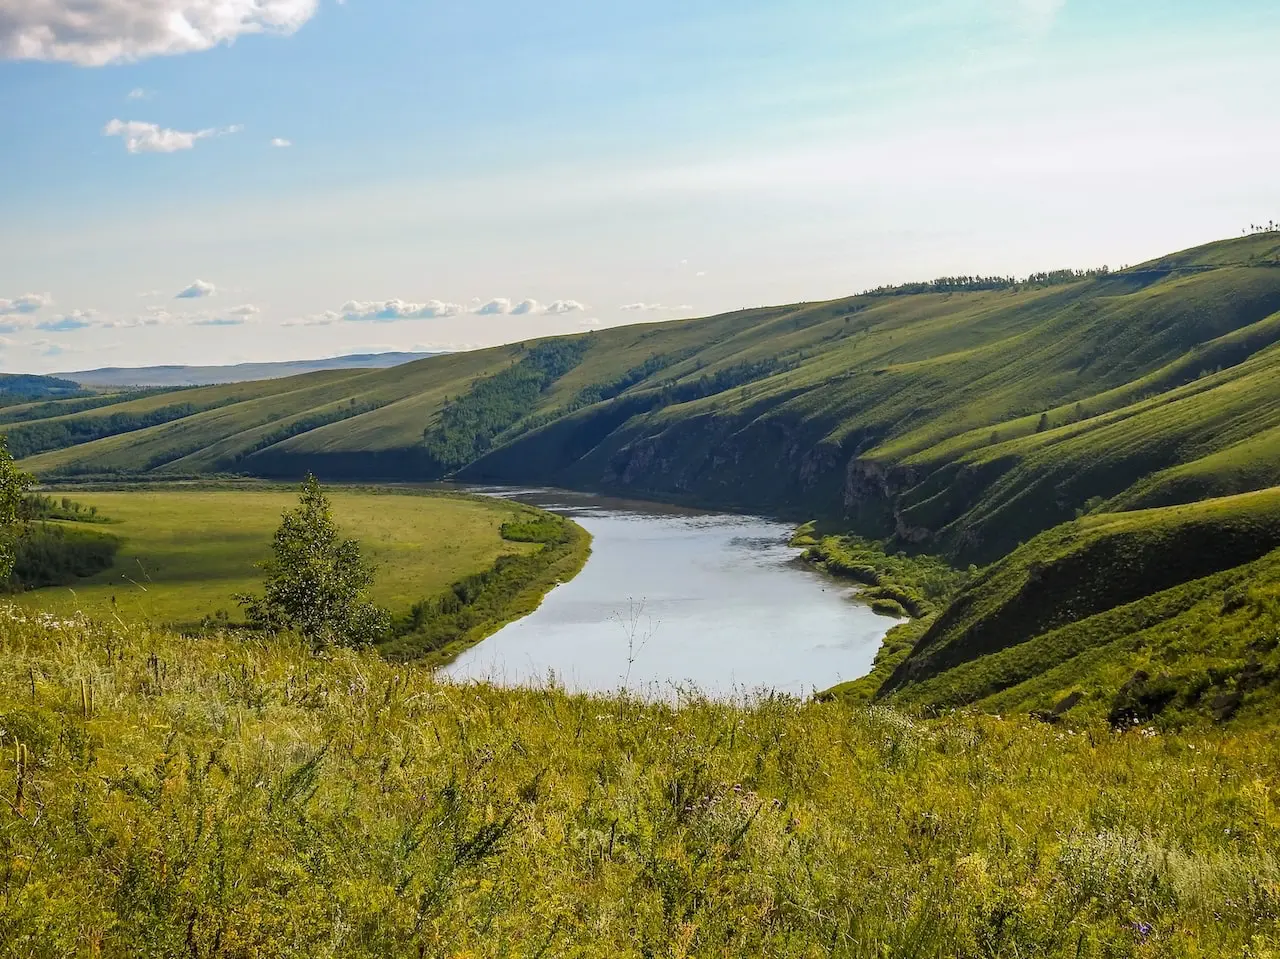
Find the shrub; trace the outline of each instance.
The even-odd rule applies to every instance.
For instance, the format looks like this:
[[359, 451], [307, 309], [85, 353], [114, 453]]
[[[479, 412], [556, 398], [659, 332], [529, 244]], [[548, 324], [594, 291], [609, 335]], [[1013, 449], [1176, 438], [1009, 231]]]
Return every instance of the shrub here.
[[308, 476], [302, 488], [299, 507], [285, 513], [273, 543], [273, 556], [264, 564], [265, 580], [264, 596], [238, 596], [251, 626], [268, 631], [294, 630], [317, 647], [332, 645], [359, 646], [371, 643], [384, 636], [389, 624], [388, 615], [366, 599], [375, 570], [363, 561], [358, 543], [353, 540], [340, 541], [329, 503], [314, 476]]

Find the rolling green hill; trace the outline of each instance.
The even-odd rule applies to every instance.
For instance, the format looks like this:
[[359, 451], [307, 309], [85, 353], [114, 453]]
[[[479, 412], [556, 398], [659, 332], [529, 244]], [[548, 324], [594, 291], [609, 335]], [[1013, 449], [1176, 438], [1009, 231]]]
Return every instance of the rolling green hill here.
[[[1110, 712], [1123, 686], [1145, 669], [1100, 639], [1133, 636], [1159, 622], [1198, 622], [1210, 600], [1198, 585], [1242, 569], [1262, 578], [1273, 541], [1268, 494], [1233, 500], [1280, 484], [1280, 237], [1268, 232], [1188, 250], [1119, 272], [1051, 273], [1022, 280], [962, 277], [875, 291], [840, 300], [750, 310], [701, 319], [635, 326], [429, 359], [388, 370], [330, 373], [156, 395], [0, 425], [27, 468], [50, 480], [107, 475], [154, 478], [233, 473], [278, 478], [433, 480], [449, 475], [473, 481], [553, 484], [807, 518], [959, 565], [999, 563], [961, 597], [994, 610], [970, 624], [961, 606], [944, 612], [906, 662], [897, 664], [884, 694], [922, 704], [1009, 703], [1040, 708], [1085, 674], [1082, 643], [1110, 678], [1090, 694], [1091, 707]], [[1027, 556], [1062, 566], [1065, 592], [1044, 597], [1036, 619], [1007, 599]], [[1140, 549], [1103, 582], [1092, 576], [1095, 551], [1128, 546], [1149, 534], [1156, 546]], [[1225, 640], [1219, 655], [1251, 666], [1240, 634]], [[1241, 710], [1184, 698], [1177, 710], [1208, 715]], [[1214, 698], [1232, 694], [1238, 671], [1208, 678]], [[1056, 652], [1007, 666], [1033, 646], [1054, 643]], [[1244, 539], [1237, 537], [1237, 508], [1252, 517]]]
[[27, 374], [0, 373], [0, 407], [27, 403], [35, 400], [52, 399], [77, 395], [83, 391], [79, 383], [55, 377]]
[[[582, 336], [574, 362], [528, 391], [534, 343], [439, 357], [380, 372], [316, 374], [263, 383], [185, 391], [7, 427], [13, 444], [68, 439], [23, 461], [42, 476], [240, 473], [291, 478], [309, 469], [329, 478], [434, 479], [456, 470], [462, 478], [590, 486], [652, 496], [845, 519], [860, 530], [968, 561], [988, 562], [1082, 510], [1168, 505], [1280, 484], [1280, 393], [1274, 386], [1280, 355], [1280, 235], [1264, 234], [1211, 245], [1118, 273], [1049, 279], [969, 292], [884, 291], [836, 301], [756, 310], [697, 320], [618, 328]], [[429, 448], [464, 445], [468, 455], [442, 462]], [[111, 428], [113, 413], [135, 413], [136, 429], [124, 418]], [[94, 438], [89, 419], [113, 433]]]
[[976, 578], [932, 621], [879, 690], [879, 695], [902, 703], [943, 708], [979, 704], [992, 710], [1030, 710], [1103, 716], [1115, 723], [1157, 720], [1179, 723], [1199, 718], [1274, 717], [1280, 702], [1280, 488], [1187, 505], [1086, 517], [1040, 535]]

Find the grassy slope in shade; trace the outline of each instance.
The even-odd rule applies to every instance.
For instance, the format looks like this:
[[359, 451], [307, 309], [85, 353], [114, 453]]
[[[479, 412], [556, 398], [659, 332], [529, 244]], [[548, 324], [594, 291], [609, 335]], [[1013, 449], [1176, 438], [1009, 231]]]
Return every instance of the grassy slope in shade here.
[[[38, 590], [17, 598], [21, 605], [65, 615], [75, 611], [149, 622], [194, 624], [222, 610], [239, 619], [234, 594], [258, 589], [262, 575], [254, 566], [269, 555], [272, 537], [284, 510], [296, 504], [296, 490], [237, 489], [189, 490], [135, 490], [124, 492], [77, 492], [76, 499], [114, 521], [99, 528], [124, 540], [112, 568], [72, 587]], [[455, 581], [490, 568], [499, 555], [529, 552], [532, 547], [504, 540], [499, 532], [502, 524], [523, 515], [523, 507], [501, 501], [448, 496], [330, 490], [335, 517], [343, 530], [360, 541], [366, 557], [378, 567], [371, 598], [396, 613], [445, 590]]]
[[1190, 505], [1087, 517], [1042, 534], [979, 576], [930, 626], [880, 690], [902, 703], [945, 707], [977, 703], [991, 709], [1048, 709], [1075, 691], [1084, 696], [1077, 709], [1121, 721], [1157, 717], [1168, 722], [1239, 717], [1273, 722], [1280, 692], [1280, 488]]
[[434, 682], [427, 671], [348, 652], [320, 659], [287, 642], [213, 637], [191, 642], [163, 632], [26, 618], [0, 609], [0, 864], [0, 944], [23, 957], [176, 955], [385, 957], [532, 956], [794, 956], [915, 959], [966, 956], [1062, 956], [1098, 959], [1274, 955], [1280, 943], [1280, 822], [1270, 784], [1280, 776], [1276, 738], [1259, 733], [1172, 736], [1070, 732], [1033, 722], [972, 717], [916, 723], [890, 711], [772, 699], [746, 707], [690, 700], [683, 707]]

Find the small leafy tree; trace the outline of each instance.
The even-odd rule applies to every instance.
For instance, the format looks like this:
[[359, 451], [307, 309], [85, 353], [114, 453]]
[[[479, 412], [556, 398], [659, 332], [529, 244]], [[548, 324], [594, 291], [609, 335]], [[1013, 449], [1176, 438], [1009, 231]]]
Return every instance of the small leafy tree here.
[[367, 600], [367, 591], [373, 580], [374, 568], [363, 560], [356, 540], [340, 540], [328, 500], [314, 476], [309, 475], [302, 486], [299, 506], [285, 513], [273, 541], [273, 556], [263, 564], [265, 579], [263, 596], [245, 595], [236, 597], [252, 626], [270, 631], [295, 630], [317, 647], [332, 645], [367, 646], [382, 636], [390, 626], [387, 613]]
[[32, 477], [19, 469], [8, 451], [4, 436], [0, 434], [0, 582], [7, 581], [13, 570], [17, 539], [20, 531], [24, 497], [33, 482]]

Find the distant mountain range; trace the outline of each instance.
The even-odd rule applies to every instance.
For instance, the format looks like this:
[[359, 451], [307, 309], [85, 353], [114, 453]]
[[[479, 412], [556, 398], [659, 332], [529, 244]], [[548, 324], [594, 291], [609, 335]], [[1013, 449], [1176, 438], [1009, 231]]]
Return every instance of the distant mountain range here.
[[372, 354], [355, 354], [323, 359], [241, 364], [221, 366], [188, 366], [182, 365], [127, 368], [110, 367], [91, 370], [61, 373], [55, 375], [90, 388], [121, 387], [171, 387], [215, 385], [282, 378], [309, 372], [356, 369], [386, 369], [438, 354], [423, 352], [388, 352]]

